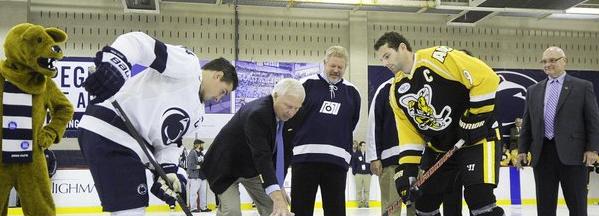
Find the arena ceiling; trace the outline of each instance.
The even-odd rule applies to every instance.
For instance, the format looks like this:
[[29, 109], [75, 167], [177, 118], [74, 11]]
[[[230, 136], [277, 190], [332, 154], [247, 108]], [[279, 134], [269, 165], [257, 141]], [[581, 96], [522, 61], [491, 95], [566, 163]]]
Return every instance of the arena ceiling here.
[[[528, 17], [543, 19], [547, 18], [570, 19], [592, 19], [599, 20], [599, 0], [161, 0], [165, 2], [206, 3], [213, 4], [231, 4], [261, 6], [280, 7], [309, 8], [340, 9], [363, 11], [381, 11], [430, 14], [442, 14], [451, 15], [452, 17], [448, 23], [450, 25], [473, 25], [488, 18], [495, 16]], [[143, 0], [122, 0], [125, 1], [145, 1]]]

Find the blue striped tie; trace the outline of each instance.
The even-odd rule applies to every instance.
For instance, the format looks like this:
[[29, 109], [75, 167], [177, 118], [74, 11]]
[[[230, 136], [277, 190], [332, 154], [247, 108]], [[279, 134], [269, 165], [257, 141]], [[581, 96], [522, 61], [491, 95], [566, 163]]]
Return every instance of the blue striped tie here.
[[284, 187], [284, 155], [284, 145], [282, 133], [283, 129], [284, 122], [282, 121], [277, 121], [276, 136], [275, 142], [276, 146], [276, 164], [275, 168], [277, 180], [279, 185], [282, 190]]
[[544, 113], [545, 137], [549, 139], [554, 139], [554, 121], [556, 109], [560, 93], [559, 80], [556, 79], [551, 81], [547, 87], [548, 89], [546, 97], [547, 99], [545, 106]]

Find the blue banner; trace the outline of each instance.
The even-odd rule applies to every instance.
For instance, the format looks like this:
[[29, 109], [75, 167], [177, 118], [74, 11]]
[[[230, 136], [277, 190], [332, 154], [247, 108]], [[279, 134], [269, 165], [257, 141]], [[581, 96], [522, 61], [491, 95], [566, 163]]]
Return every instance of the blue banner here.
[[[222, 98], [218, 101], [205, 101], [205, 108], [206, 114], [227, 114], [229, 115], [207, 116], [209, 120], [206, 121], [209, 129], [205, 130], [208, 134], [203, 134], [203, 137], [213, 137], [228, 120], [233, 113], [246, 103], [257, 98], [270, 94], [275, 83], [284, 78], [292, 78], [299, 79], [317, 73], [321, 71], [320, 64], [311, 63], [267, 62], [239, 61], [235, 63], [239, 78], [239, 85], [236, 91]], [[91, 96], [83, 88], [82, 84], [89, 74], [89, 68], [94, 66], [93, 58], [89, 57], [66, 57], [56, 63], [58, 70], [57, 74], [53, 79], [75, 108], [74, 118], [67, 125], [65, 137], [73, 138], [77, 137], [77, 130], [78, 124], [91, 98]], [[131, 73], [134, 76], [144, 71], [146, 67], [137, 64], [132, 66]], [[200, 60], [199, 65], [205, 65], [209, 60]], [[236, 99], [232, 102], [232, 98]]]
[[320, 64], [308, 63], [273, 62], [263, 62], [241, 61], [236, 61], [236, 68], [239, 80], [239, 86], [235, 93], [235, 111], [237, 111], [240, 107], [257, 98], [271, 94], [274, 85], [280, 80], [284, 78], [289, 78], [300, 79], [320, 72]]

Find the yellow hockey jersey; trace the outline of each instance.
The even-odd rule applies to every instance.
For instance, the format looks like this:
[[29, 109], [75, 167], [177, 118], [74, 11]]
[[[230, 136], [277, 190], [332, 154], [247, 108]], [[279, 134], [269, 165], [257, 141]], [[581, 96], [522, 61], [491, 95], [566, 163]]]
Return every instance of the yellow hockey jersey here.
[[408, 163], [419, 164], [422, 152], [428, 141], [430, 147], [438, 151], [447, 151], [459, 140], [457, 133], [459, 120], [466, 110], [474, 114], [493, 112], [495, 103], [495, 95], [500, 79], [490, 67], [480, 60], [465, 53], [445, 46], [440, 46], [415, 51], [414, 64], [409, 74], [401, 71], [395, 74], [394, 81], [390, 89], [390, 103], [394, 113], [397, 126], [400, 151], [399, 164]]

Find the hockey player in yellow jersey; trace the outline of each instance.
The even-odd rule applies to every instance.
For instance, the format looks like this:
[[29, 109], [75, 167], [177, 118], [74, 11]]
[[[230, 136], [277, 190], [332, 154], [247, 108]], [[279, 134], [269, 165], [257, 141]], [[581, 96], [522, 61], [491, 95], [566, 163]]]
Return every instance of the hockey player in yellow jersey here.
[[[493, 112], [495, 107], [495, 93], [500, 81], [498, 77], [490, 67], [480, 60], [461, 51], [443, 46], [434, 47], [413, 51], [408, 41], [397, 32], [387, 32], [376, 41], [374, 47], [378, 59], [396, 75], [390, 90], [389, 100], [396, 118], [400, 151], [399, 156], [399, 165], [394, 176], [397, 189], [403, 202], [408, 204], [415, 203], [417, 215], [430, 216], [440, 215], [439, 209], [444, 193], [452, 191], [457, 181], [465, 186], [464, 197], [473, 216], [497, 216], [504, 215], [504, 211], [496, 205], [496, 199], [493, 192], [498, 182], [498, 169], [501, 158], [501, 145], [498, 141], [499, 134]], [[428, 170], [443, 154], [454, 146], [461, 139], [465, 141], [464, 147], [459, 150], [421, 186], [417, 192], [410, 190], [410, 186], [415, 182], [419, 169]]]

